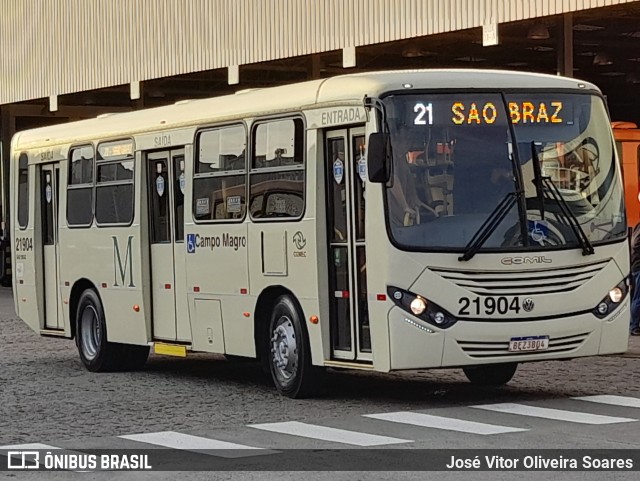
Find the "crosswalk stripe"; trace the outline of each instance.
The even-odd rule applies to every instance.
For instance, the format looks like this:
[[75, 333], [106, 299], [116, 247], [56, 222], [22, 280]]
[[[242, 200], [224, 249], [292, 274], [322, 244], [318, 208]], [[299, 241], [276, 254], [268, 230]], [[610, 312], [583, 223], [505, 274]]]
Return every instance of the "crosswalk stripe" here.
[[527, 431], [529, 429], [518, 428], [489, 424], [451, 418], [420, 413], [410, 412], [394, 412], [390, 413], [363, 415], [365, 417], [398, 423], [413, 425], [423, 427], [485, 435]]
[[409, 440], [377, 435], [322, 426], [293, 421], [288, 422], [248, 425], [250, 427], [262, 430], [315, 439], [359, 446], [373, 446], [414, 442]]
[[27, 443], [29, 444], [8, 445], [0, 446], [0, 451], [7, 450], [43, 450], [60, 449], [60, 448], [53, 446], [45, 444], [39, 443]]
[[636, 398], [623, 396], [613, 395], [592, 395], [590, 396], [573, 397], [573, 399], [586, 401], [598, 403], [628, 407], [640, 408], [640, 399]]
[[635, 419], [607, 416], [587, 413], [539, 407], [513, 403], [496, 403], [498, 404], [476, 405], [470, 407], [476, 408], [504, 413], [543, 418], [585, 424], [608, 424], [638, 421]]
[[[119, 436], [120, 438], [179, 450], [190, 451], [221, 457], [225, 457], [234, 458], [266, 454], [272, 454], [273, 451], [251, 446], [239, 444], [191, 435], [170, 431], [163, 432], [136, 434]], [[207, 452], [204, 450], [216, 450], [213, 452]]]

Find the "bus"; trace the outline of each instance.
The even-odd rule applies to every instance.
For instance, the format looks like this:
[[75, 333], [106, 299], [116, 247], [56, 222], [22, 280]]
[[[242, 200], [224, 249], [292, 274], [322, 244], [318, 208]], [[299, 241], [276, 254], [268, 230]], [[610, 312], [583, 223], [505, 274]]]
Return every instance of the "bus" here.
[[616, 121], [612, 123], [617, 152], [622, 164], [626, 205], [627, 222], [630, 230], [636, 226], [640, 221], [640, 188], [639, 184], [640, 174], [640, 130], [635, 123], [629, 122]]
[[390, 371], [430, 368], [461, 368], [473, 384], [499, 386], [511, 380], [519, 363], [621, 353], [627, 349], [629, 325], [629, 260], [622, 179], [605, 104], [597, 86], [578, 80], [532, 73], [448, 69], [360, 73], [197, 100], [20, 132], [12, 139], [11, 204], [13, 243], [13, 284], [16, 312], [37, 334], [75, 339], [82, 363], [91, 372], [142, 368], [152, 347], [156, 354], [184, 356], [197, 351], [259, 360], [280, 393], [293, 398], [313, 395], [326, 368]]

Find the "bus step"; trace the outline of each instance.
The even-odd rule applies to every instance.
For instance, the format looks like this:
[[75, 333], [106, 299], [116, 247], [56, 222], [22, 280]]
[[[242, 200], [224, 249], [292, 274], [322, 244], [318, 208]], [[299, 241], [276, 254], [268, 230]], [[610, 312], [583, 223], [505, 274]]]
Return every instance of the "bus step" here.
[[154, 345], [154, 350], [155, 354], [162, 355], [174, 356], [179, 357], [187, 357], [187, 347], [184, 345], [169, 344], [165, 343], [160, 343], [156, 342]]

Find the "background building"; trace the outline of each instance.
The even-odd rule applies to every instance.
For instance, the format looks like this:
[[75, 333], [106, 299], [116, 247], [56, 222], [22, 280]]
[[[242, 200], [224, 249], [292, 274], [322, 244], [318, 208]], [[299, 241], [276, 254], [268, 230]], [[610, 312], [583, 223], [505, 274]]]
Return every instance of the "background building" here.
[[220, 95], [242, 89], [276, 85], [365, 70], [440, 67], [502, 68], [564, 74], [591, 81], [603, 88], [613, 119], [640, 122], [640, 0], [108, 0], [3, 0], [0, 22], [0, 135], [4, 177], [0, 184], [6, 191], [9, 139], [18, 130], [95, 116], [101, 113], [130, 110], [172, 103], [182, 99]]

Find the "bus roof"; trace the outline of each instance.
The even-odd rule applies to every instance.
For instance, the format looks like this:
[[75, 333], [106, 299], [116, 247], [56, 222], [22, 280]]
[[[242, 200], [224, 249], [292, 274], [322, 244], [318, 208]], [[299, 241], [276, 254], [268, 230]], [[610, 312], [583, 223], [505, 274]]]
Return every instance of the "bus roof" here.
[[578, 89], [600, 91], [595, 85], [575, 79], [543, 74], [495, 70], [453, 69], [409, 70], [357, 73], [269, 88], [242, 90], [234, 94], [204, 99], [180, 101], [172, 105], [129, 112], [103, 115], [96, 118], [38, 128], [17, 133], [12, 142], [12, 149], [18, 150], [76, 143], [91, 140], [129, 136], [136, 133], [162, 131], [199, 124], [219, 122], [245, 117], [259, 116], [326, 105], [345, 103], [360, 103], [365, 95], [377, 96], [386, 91], [399, 90], [406, 84], [411, 84], [413, 88], [453, 89], [500, 88]]

